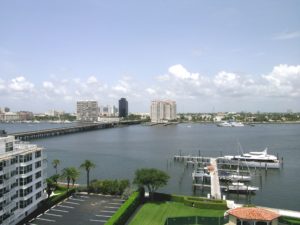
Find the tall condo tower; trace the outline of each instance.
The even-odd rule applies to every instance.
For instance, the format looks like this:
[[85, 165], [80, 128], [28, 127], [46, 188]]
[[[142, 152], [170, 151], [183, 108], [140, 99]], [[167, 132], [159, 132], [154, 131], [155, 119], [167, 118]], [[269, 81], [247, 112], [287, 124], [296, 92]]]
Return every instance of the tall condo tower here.
[[128, 100], [127, 102], [126, 98], [121, 98], [119, 101], [119, 117], [127, 117], [128, 115]]
[[98, 121], [98, 118], [99, 110], [97, 101], [78, 101], [77, 104], [77, 120], [83, 122], [93, 122]]
[[14, 136], [8, 136], [4, 131], [0, 130], [0, 225], [7, 225], [16, 224], [21, 220], [36, 209], [38, 204], [47, 197], [47, 196], [44, 190], [46, 188], [47, 168], [46, 154], [44, 149], [36, 145], [23, 142], [16, 141]]
[[153, 100], [151, 103], [151, 107], [150, 112], [151, 122], [156, 123], [160, 123], [165, 122], [176, 119], [176, 102], [171, 100]]

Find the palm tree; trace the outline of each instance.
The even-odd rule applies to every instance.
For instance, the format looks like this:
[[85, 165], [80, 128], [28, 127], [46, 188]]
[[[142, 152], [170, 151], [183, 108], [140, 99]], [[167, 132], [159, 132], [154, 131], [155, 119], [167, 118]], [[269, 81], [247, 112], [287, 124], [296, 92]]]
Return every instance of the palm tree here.
[[79, 178], [80, 174], [80, 173], [77, 168], [73, 167], [71, 167], [72, 173], [72, 177], [71, 178], [72, 182], [72, 186], [74, 187], [75, 181]]
[[52, 162], [52, 164], [55, 170], [56, 170], [56, 174], [58, 174], [58, 165], [60, 164], [60, 160], [56, 159], [55, 158]]
[[85, 160], [84, 163], [81, 164], [80, 167], [81, 168], [86, 170], [87, 176], [87, 189], [89, 193], [89, 182], [90, 176], [89, 178], [90, 172], [91, 169], [96, 167], [96, 166], [93, 162], [89, 160]]
[[67, 180], [67, 188], [69, 189], [70, 182], [72, 181], [73, 185], [73, 187], [76, 180], [79, 176], [79, 170], [78, 172], [77, 168], [73, 167], [68, 167], [63, 169], [61, 177]]

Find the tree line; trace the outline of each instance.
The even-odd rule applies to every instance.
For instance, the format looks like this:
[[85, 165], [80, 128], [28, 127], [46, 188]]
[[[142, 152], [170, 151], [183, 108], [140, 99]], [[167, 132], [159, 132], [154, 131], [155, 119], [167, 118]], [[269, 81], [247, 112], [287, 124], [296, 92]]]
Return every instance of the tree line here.
[[[120, 195], [125, 194], [126, 196], [131, 193], [125, 193], [126, 191], [130, 187], [130, 183], [128, 179], [120, 180], [99, 180], [95, 179], [90, 182], [90, 171], [97, 166], [90, 160], [86, 160], [81, 164], [79, 168], [73, 167], [68, 167], [63, 169], [59, 175], [58, 171], [58, 167], [60, 164], [60, 160], [55, 159], [52, 161], [52, 165], [55, 170], [55, 174], [47, 179], [47, 188], [46, 190], [49, 197], [54, 189], [57, 187], [58, 180], [65, 180], [67, 184], [68, 191], [70, 187], [70, 182], [74, 188], [74, 186], [80, 175], [80, 169], [85, 170], [86, 174], [86, 188], [87, 192], [100, 193], [105, 194]], [[166, 185], [169, 179], [169, 175], [163, 171], [153, 168], [143, 168], [135, 171], [135, 176], [133, 182], [138, 188], [147, 188], [149, 192], [150, 196], [160, 188]]]

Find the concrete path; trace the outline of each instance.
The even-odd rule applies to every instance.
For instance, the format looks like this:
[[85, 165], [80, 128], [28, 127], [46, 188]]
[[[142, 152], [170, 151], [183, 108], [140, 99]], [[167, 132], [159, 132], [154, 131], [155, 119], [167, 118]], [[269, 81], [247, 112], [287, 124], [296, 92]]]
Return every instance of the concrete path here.
[[210, 159], [211, 167], [212, 165], [214, 169], [210, 171], [211, 181], [211, 194], [212, 198], [217, 199], [221, 199], [221, 192], [219, 180], [217, 165], [217, 161], [216, 158], [212, 158]]

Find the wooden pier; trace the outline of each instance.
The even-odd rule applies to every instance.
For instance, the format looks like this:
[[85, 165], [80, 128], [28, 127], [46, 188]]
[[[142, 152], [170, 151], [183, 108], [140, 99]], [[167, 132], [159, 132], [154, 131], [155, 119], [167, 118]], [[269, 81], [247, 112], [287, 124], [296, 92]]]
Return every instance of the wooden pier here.
[[188, 155], [184, 156], [180, 155], [175, 155], [174, 158], [175, 161], [181, 161], [186, 162], [187, 165], [191, 164], [194, 166], [198, 166], [200, 163], [204, 164], [209, 165], [210, 169], [208, 167], [208, 169], [210, 173], [210, 180], [211, 184], [209, 185], [193, 183], [194, 188], [199, 187], [210, 187], [211, 191], [211, 197], [215, 199], [221, 199], [221, 187], [220, 185], [218, 171], [217, 158], [206, 157], [198, 156], [192, 156]]
[[120, 125], [131, 125], [138, 124], [141, 122], [139, 121], [122, 121], [118, 123], [103, 123], [83, 124], [75, 126], [58, 128], [40, 130], [23, 132], [13, 133], [8, 134], [16, 137], [15, 138], [20, 140], [25, 141], [33, 139], [43, 138], [56, 136], [70, 134], [74, 133], [90, 131], [95, 130], [111, 128], [116, 127]]
[[210, 170], [211, 190], [211, 195], [213, 199], [221, 199], [221, 192], [219, 180], [218, 169], [217, 164], [217, 160], [216, 158], [212, 158], [210, 159], [212, 170]]

